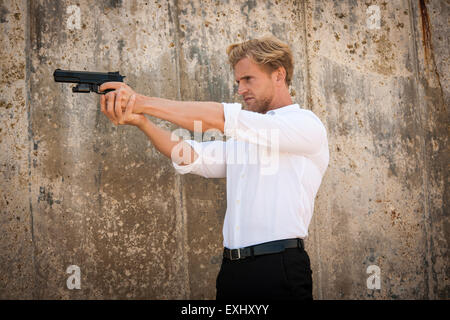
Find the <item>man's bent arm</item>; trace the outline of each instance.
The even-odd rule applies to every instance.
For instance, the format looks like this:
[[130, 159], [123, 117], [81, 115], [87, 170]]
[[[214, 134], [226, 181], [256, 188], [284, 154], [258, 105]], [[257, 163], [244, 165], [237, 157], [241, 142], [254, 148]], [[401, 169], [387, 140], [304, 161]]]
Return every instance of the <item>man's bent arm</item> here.
[[162, 119], [169, 121], [179, 126], [191, 131], [195, 131], [196, 127], [194, 125], [194, 121], [201, 121], [201, 131], [203, 132], [209, 129], [219, 129], [223, 134], [225, 121], [224, 110], [222, 103], [212, 102], [190, 102], [170, 100], [161, 98], [149, 97], [142, 95], [138, 95], [136, 101], [135, 109], [137, 113], [143, 113]]
[[[183, 141], [179, 138], [175, 141], [171, 139], [172, 135], [170, 131], [162, 129], [150, 121], [151, 120], [146, 119], [139, 127], [147, 136], [155, 147], [159, 151], [164, 155], [179, 165], [187, 165], [193, 163], [198, 157], [198, 155], [189, 144]], [[172, 149], [180, 143], [184, 144], [183, 147], [178, 149], [178, 150], [182, 152], [175, 152], [172, 158]], [[183, 152], [183, 150], [190, 150], [186, 155]]]

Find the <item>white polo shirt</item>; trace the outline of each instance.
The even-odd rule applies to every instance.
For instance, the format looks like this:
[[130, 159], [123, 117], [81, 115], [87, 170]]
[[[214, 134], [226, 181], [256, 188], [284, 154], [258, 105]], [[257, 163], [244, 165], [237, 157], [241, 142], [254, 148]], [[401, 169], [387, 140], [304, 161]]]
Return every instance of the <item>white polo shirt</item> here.
[[300, 108], [298, 104], [290, 105], [270, 111], [265, 114], [243, 110], [241, 104], [233, 104], [223, 103], [225, 120], [224, 135], [230, 138], [225, 141], [204, 141], [186, 140], [199, 156], [194, 163], [180, 166], [173, 162], [174, 167], [179, 174], [193, 173], [208, 178], [227, 178], [227, 208], [223, 228], [223, 245], [230, 249], [234, 249], [271, 241], [292, 238], [305, 238], [308, 234], [308, 229], [314, 209], [314, 200], [329, 162], [329, 150], [326, 129], [320, 120], [312, 111]]

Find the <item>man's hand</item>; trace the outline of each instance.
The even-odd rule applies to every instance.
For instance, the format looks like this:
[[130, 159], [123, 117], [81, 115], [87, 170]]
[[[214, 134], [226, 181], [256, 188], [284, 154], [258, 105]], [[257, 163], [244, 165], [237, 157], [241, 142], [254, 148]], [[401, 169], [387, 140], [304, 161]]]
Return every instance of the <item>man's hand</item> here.
[[[144, 124], [147, 119], [143, 114], [137, 114], [132, 112], [135, 106], [136, 99], [136, 95], [134, 92], [124, 103], [124, 95], [116, 92], [118, 91], [116, 90], [101, 96], [100, 102], [101, 106], [101, 110], [115, 125], [122, 124], [134, 125], [135, 126], [140, 127]], [[122, 112], [122, 106], [125, 109]]]
[[113, 92], [115, 94], [114, 103], [114, 109], [121, 107], [123, 112], [125, 109], [126, 103], [133, 94], [137, 94], [131, 87], [126, 84], [122, 82], [106, 82], [99, 87], [99, 91], [114, 90], [109, 92], [105, 94], [107, 102], [111, 97]]

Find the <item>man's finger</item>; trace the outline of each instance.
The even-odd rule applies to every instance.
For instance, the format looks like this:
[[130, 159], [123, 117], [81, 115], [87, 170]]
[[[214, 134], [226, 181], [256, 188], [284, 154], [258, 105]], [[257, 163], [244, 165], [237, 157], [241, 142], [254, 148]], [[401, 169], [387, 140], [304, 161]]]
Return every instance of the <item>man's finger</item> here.
[[101, 110], [110, 121], [114, 122], [110, 115], [109, 114], [107, 108], [108, 100], [109, 100], [107, 96], [106, 95], [102, 95], [101, 99], [101, 103], [103, 99], [103, 103], [101, 105]]
[[115, 102], [115, 107], [114, 105], [116, 119], [117, 119], [119, 124], [123, 124], [122, 121], [122, 97], [123, 95], [121, 91], [119, 90], [118, 90], [116, 95]]
[[110, 92], [106, 94], [108, 95], [107, 99], [107, 105], [106, 107], [108, 116], [112, 122], [114, 122], [117, 126], [117, 121], [115, 117], [114, 108], [115, 98], [115, 94], [114, 92]]
[[125, 84], [122, 82], [105, 82], [99, 87], [99, 91], [103, 91], [107, 89], [113, 89], [115, 90], [123, 86]]
[[130, 116], [133, 110], [134, 105], [136, 97], [136, 95], [132, 95], [129, 100], [126, 107], [125, 115], [125, 119], [128, 119]]
[[100, 100], [101, 112], [105, 114], [106, 116], [105, 102], [106, 100], [105, 95], [101, 95]]

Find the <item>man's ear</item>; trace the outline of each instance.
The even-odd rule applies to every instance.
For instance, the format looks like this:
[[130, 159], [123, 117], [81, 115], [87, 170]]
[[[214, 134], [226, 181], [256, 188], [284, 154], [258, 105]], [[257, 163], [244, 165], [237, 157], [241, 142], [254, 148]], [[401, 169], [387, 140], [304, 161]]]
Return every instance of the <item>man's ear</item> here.
[[285, 68], [281, 66], [275, 71], [276, 73], [276, 81], [282, 83], [284, 83], [285, 82], [286, 74]]

